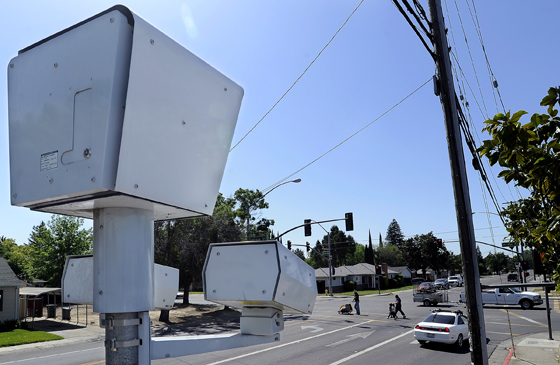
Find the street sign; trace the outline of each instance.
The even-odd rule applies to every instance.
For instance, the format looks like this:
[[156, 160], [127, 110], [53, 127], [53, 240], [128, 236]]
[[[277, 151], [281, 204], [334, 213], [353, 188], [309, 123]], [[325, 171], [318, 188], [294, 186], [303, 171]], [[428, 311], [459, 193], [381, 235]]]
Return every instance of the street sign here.
[[506, 247], [513, 248], [517, 245], [513, 242], [502, 242], [502, 247]]

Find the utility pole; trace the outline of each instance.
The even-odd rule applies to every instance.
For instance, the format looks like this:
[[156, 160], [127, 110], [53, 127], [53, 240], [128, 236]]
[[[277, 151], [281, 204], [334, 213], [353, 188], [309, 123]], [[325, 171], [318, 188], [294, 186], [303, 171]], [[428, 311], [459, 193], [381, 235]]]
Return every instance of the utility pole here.
[[431, 25], [439, 84], [439, 94], [444, 114], [456, 208], [463, 269], [465, 280], [466, 305], [469, 322], [469, 338], [471, 357], [471, 363], [475, 365], [488, 365], [488, 358], [483, 310], [475, 240], [469, 191], [456, 103], [456, 98], [451, 69], [448, 46], [441, 4], [441, 0], [429, 0], [429, 9], [431, 21]]

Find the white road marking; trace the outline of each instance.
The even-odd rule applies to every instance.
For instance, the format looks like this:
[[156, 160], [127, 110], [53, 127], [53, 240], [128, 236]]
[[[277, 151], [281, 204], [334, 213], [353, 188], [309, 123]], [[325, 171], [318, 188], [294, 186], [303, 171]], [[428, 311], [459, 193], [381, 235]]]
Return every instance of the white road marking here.
[[302, 330], [310, 328], [315, 329], [312, 331], [309, 332], [312, 333], [319, 332], [323, 330], [323, 328], [316, 326], [301, 326], [301, 328]]
[[410, 330], [410, 331], [403, 333], [402, 334], [375, 345], [371, 347], [356, 353], [352, 355], [338, 361], [332, 363], [329, 365], [338, 365], [348, 361], [364, 354], [380, 347], [400, 338], [410, 334], [414, 332], [414, 330]]
[[1, 364], [11, 364], [23, 362], [27, 362], [29, 361], [43, 359], [53, 357], [58, 357], [64, 355], [72, 354], [89, 351], [94, 350], [104, 349], [104, 347], [98, 347], [90, 349], [74, 351], [64, 353], [60, 353], [51, 355], [42, 356], [38, 357], [12, 361], [3, 363]]
[[326, 332], [313, 336], [298, 340], [283, 344], [273, 347], [245, 354], [215, 362], [207, 365], [214, 365], [224, 363], [246, 357], [257, 354], [262, 353], [280, 348], [313, 339], [344, 330], [352, 328], [363, 325], [365, 322], [360, 322], [353, 325], [337, 329], [332, 331]]
[[327, 345], [325, 346], [328, 347], [332, 347], [348, 342], [357, 338], [361, 338], [364, 339], [376, 331], [368, 331], [370, 332], [366, 332], [355, 334], [353, 334], [346, 336], [347, 338], [337, 342]]

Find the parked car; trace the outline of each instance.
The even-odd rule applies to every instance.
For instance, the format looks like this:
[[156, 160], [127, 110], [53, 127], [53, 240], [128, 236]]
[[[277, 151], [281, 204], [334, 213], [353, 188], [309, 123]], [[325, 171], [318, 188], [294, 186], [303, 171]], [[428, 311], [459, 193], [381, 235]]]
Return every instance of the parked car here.
[[435, 292], [436, 290], [434, 283], [430, 282], [424, 282], [420, 284], [417, 291], [423, 293], [421, 292], [428, 293]]
[[176, 299], [183, 299], [184, 297], [184, 293], [182, 292], [177, 292]]
[[418, 278], [412, 278], [411, 282], [414, 284], [417, 283], [421, 283], [425, 281], [425, 279], [420, 277], [416, 277]]
[[518, 280], [519, 282], [518, 276], [519, 275], [515, 273], [511, 273], [509, 274], [508, 274], [507, 278], [508, 282], [513, 281], [517, 282]]
[[436, 279], [434, 283], [436, 287], [436, 289], [449, 289], [449, 285], [448, 280], [444, 278], [439, 278], [441, 279]]
[[425, 319], [414, 327], [414, 337], [421, 345], [426, 343], [427, 341], [448, 344], [455, 344], [459, 347], [462, 347], [465, 341], [469, 339], [468, 328], [468, 318], [460, 311], [448, 311], [439, 309], [434, 311]]
[[448, 278], [448, 282], [450, 286], [454, 286], [459, 287], [463, 286], [463, 281], [462, 277], [457, 275], [458, 276], [451, 276]]

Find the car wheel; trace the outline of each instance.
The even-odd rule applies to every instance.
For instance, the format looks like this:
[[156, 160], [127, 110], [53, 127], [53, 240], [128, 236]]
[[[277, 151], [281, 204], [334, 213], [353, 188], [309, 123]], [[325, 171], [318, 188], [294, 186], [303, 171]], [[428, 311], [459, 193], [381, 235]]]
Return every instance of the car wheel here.
[[418, 341], [420, 345], [423, 345], [427, 342], [424, 340], [416, 340]]
[[458, 347], [462, 347], [463, 345], [463, 335], [461, 334], [459, 334], [457, 339], [456, 344]]
[[532, 308], [533, 304], [530, 300], [524, 299], [522, 300], [521, 300], [519, 304], [520, 304], [521, 308], [525, 310], [528, 309]]
[[425, 299], [423, 302], [424, 306], [428, 307], [432, 304], [431, 303], [429, 299]]

